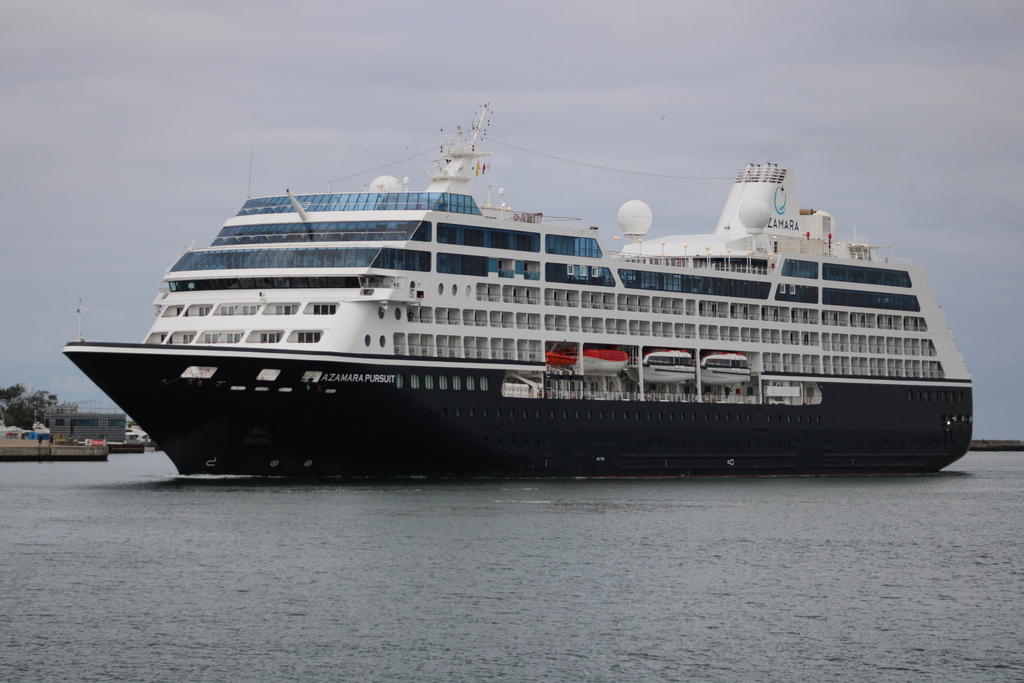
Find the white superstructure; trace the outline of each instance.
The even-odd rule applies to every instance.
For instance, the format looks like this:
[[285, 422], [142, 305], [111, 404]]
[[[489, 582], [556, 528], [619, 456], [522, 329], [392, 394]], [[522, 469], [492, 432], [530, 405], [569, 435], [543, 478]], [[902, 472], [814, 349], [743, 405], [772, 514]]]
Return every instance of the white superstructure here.
[[891, 378], [962, 379], [969, 377], [919, 263], [882, 258], [864, 238], [840, 237], [829, 213], [800, 209], [793, 172], [770, 164], [746, 166], [736, 177], [715, 232], [642, 241], [653, 219], [649, 206], [636, 200], [625, 203], [618, 217], [628, 243], [617, 254], [601, 230], [563, 219], [548, 222], [543, 215], [478, 204], [468, 194], [471, 182], [485, 167], [479, 126], [448, 140], [425, 193], [408, 192], [395, 178], [381, 177], [370, 185], [383, 191], [252, 199], [226, 224], [212, 247], [187, 251], [167, 275], [147, 344], [270, 348], [367, 354], [383, 361], [395, 357], [518, 361], [516, 373], [539, 383], [545, 370], [551, 370], [554, 391], [573, 391], [564, 379], [585, 379], [582, 365], [545, 368], [545, 353], [558, 346], [617, 348], [630, 354], [632, 369], [653, 349], [680, 349], [699, 359], [710, 353], [739, 353], [749, 361], [750, 375], [741, 385], [699, 377], [683, 385], [648, 381], [635, 370], [622, 377], [596, 377], [577, 388], [595, 395], [634, 395], [672, 400], [764, 401], [790, 394], [802, 401], [817, 400], [813, 377], [880, 382]]

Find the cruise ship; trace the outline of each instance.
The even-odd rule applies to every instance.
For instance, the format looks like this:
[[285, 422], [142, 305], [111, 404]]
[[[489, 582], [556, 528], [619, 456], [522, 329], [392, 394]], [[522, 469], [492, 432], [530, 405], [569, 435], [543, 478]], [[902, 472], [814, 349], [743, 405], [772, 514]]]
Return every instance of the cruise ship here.
[[652, 477], [922, 473], [938, 471], [966, 453], [972, 434], [972, 384], [968, 371], [920, 263], [891, 257], [864, 237], [841, 235], [829, 212], [800, 207], [794, 173], [770, 163], [748, 165], [736, 175], [714, 232], [647, 238], [653, 212], [643, 200], [626, 200], [618, 213], [619, 230], [517, 209], [471, 193], [487, 174], [486, 108], [474, 124], [444, 139], [424, 191], [410, 191], [410, 181], [382, 175], [362, 191], [249, 198], [206, 248], [188, 248], [167, 271], [157, 294], [155, 321], [141, 343], [69, 342], [64, 353], [159, 444], [181, 474], [378, 477]]

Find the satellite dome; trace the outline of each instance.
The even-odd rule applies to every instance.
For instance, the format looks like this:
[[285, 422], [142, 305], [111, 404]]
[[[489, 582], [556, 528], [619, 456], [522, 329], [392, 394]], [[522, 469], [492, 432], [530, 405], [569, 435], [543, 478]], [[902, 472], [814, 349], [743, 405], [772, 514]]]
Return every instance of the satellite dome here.
[[770, 208], [766, 202], [759, 198], [749, 198], [740, 205], [738, 212], [738, 217], [743, 226], [749, 230], [763, 230], [768, 224], [771, 217], [771, 212]]
[[370, 184], [368, 190], [372, 192], [382, 192], [386, 193], [393, 192], [402, 192], [404, 189], [400, 181], [396, 177], [386, 175], [375, 178]]
[[618, 223], [625, 236], [634, 240], [643, 239], [652, 223], [653, 217], [652, 210], [645, 202], [638, 200], [630, 200], [623, 204], [618, 211]]

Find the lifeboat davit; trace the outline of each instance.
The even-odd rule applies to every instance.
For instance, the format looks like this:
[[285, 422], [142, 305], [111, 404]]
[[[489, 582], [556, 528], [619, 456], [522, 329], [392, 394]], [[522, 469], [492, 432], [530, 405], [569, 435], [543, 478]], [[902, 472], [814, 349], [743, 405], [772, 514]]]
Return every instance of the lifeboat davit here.
[[740, 353], [717, 352], [708, 354], [702, 358], [700, 366], [700, 375], [702, 384], [719, 385], [735, 385], [750, 381], [751, 373], [748, 359]]
[[[686, 382], [691, 382], [695, 379], [696, 371], [692, 355], [688, 351], [680, 350], [662, 350], [650, 352], [644, 356], [643, 365], [643, 378], [646, 383], [666, 383], [670, 384]], [[639, 382], [640, 373], [635, 366], [626, 369], [626, 373], [633, 381]]]
[[607, 349], [594, 348], [583, 350], [583, 374], [604, 375], [615, 375], [625, 368], [630, 358], [626, 352], [616, 349]]

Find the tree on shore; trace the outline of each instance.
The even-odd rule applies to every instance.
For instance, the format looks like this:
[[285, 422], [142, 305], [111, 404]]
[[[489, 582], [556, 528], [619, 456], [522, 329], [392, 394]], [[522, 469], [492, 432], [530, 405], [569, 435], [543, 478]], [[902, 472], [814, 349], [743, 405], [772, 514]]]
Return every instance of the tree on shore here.
[[76, 410], [77, 404], [71, 403], [61, 403], [56, 394], [40, 390], [30, 392], [24, 384], [18, 384], [0, 389], [0, 408], [3, 412], [3, 421], [10, 427], [15, 426], [25, 429], [30, 429], [35, 421], [42, 421], [47, 410], [57, 409], [62, 410]]

